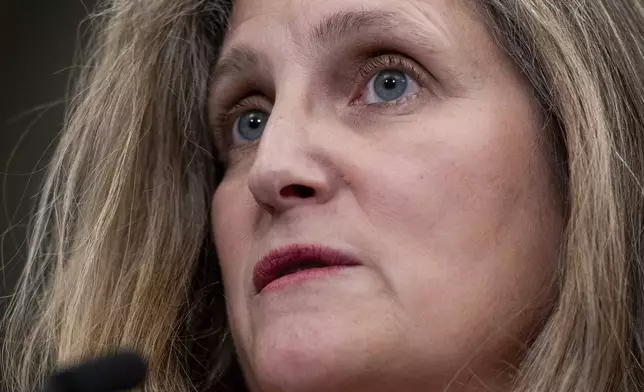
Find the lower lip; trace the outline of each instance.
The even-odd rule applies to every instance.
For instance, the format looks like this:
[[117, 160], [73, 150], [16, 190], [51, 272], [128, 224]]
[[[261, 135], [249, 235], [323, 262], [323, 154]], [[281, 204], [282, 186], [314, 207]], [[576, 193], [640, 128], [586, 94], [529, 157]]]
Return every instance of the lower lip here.
[[284, 276], [272, 281], [262, 289], [260, 293], [274, 292], [287, 287], [303, 283], [310, 280], [318, 279], [336, 276], [343, 270], [347, 268], [351, 268], [353, 266], [335, 266], [331, 267], [316, 268], [303, 270], [290, 274]]

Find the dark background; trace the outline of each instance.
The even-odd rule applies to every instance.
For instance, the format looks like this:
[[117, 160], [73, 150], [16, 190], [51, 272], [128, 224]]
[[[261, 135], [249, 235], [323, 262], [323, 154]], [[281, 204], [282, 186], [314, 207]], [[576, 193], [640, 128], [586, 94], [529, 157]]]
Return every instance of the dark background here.
[[95, 0], [0, 0], [0, 235], [0, 260], [2, 267], [0, 278], [0, 312], [6, 304], [6, 296], [10, 294], [26, 255], [25, 235], [31, 212], [37, 201], [36, 196], [56, 138], [61, 129], [64, 116], [65, 100], [80, 34], [79, 25], [94, 8]]

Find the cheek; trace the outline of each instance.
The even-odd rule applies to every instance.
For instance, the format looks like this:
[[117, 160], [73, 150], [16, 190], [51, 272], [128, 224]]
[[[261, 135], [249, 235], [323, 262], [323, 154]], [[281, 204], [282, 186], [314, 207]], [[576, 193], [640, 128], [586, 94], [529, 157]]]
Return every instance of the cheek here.
[[[219, 186], [212, 199], [212, 220], [214, 240], [227, 294], [233, 297], [241, 296], [241, 293], [235, 292], [243, 290], [243, 285], [239, 284], [244, 273], [245, 260], [249, 257], [248, 253], [249, 245], [253, 240], [250, 230], [248, 214], [253, 210], [247, 206], [245, 193], [236, 181], [228, 181], [224, 180]], [[239, 282], [235, 285], [229, 284], [232, 282]]]
[[530, 121], [515, 121], [498, 117], [492, 118], [487, 113], [493, 109], [478, 110], [478, 116], [463, 117], [460, 113], [468, 109], [456, 109], [458, 115], [426, 116], [432, 119], [430, 126], [426, 121], [408, 122], [400, 127], [406, 131], [405, 138], [393, 137], [389, 140], [383, 140], [382, 147], [363, 156], [360, 172], [355, 173], [359, 203], [366, 206], [366, 211], [391, 225], [393, 233], [410, 231], [424, 243], [433, 238], [444, 236], [451, 238], [474, 225], [480, 228], [486, 227], [493, 233], [496, 224], [506, 220], [505, 215], [515, 209], [517, 203], [528, 202], [527, 198], [547, 193], [548, 186], [541, 174], [534, 171], [541, 164], [536, 143], [537, 130], [533, 129]]
[[[469, 102], [453, 109], [454, 114], [433, 115], [431, 126], [423, 122], [406, 124], [406, 138], [415, 138], [416, 144], [400, 138], [389, 140], [379, 152], [373, 151], [373, 162], [365, 163], [362, 177], [370, 179], [361, 183], [363, 208], [374, 228], [371, 235], [381, 239], [376, 246], [389, 262], [381, 265], [385, 279], [408, 313], [416, 313], [419, 329], [432, 325], [433, 336], [451, 337], [465, 346], [474, 344], [497, 328], [506, 328], [520, 334], [528, 317], [514, 318], [522, 308], [539, 308], [544, 297], [542, 291], [552, 276], [558, 251], [562, 211], [554, 197], [554, 185], [548, 173], [547, 165], [538, 143], [539, 123], [531, 106], [520, 102], [531, 102], [524, 97], [506, 105], [491, 99], [482, 99], [480, 104], [471, 106]], [[390, 162], [375, 172], [375, 161]], [[465, 330], [471, 331], [469, 340], [463, 338]], [[503, 325], [507, 320], [512, 320], [513, 325]]]

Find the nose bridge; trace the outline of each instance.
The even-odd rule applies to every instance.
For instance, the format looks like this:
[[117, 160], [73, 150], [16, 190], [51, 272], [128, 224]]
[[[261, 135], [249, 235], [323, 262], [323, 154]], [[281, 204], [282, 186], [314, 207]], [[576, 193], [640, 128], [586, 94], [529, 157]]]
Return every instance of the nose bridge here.
[[275, 105], [271, 113], [270, 117], [260, 141], [256, 161], [264, 161], [268, 160], [272, 161], [298, 159], [295, 155], [306, 154], [305, 150], [310, 141], [307, 134], [306, 121], [307, 115], [303, 114], [296, 103], [290, 104], [284, 102]]
[[[284, 87], [280, 89], [259, 146], [258, 157], [277, 159], [281, 158], [288, 159], [297, 159], [294, 154], [314, 155], [318, 153], [322, 153], [324, 149], [324, 141], [317, 137], [324, 133], [325, 123], [329, 116], [322, 109], [322, 105], [316, 105], [311, 90], [311, 85], [304, 71], [305, 66], [290, 62], [290, 66], [283, 68], [282, 76], [278, 78]], [[280, 156], [274, 156], [275, 151]]]
[[[292, 154], [303, 153], [305, 149], [309, 150], [322, 147], [312, 132], [314, 126], [318, 131], [322, 125], [320, 120], [329, 113], [324, 113], [323, 97], [319, 92], [316, 73], [318, 58], [315, 54], [311, 52], [312, 47], [303, 38], [309, 26], [301, 23], [302, 18], [298, 17], [287, 18], [287, 43], [275, 49], [281, 54], [279, 60], [274, 62], [273, 74], [276, 94], [274, 106], [260, 142], [257, 158], [261, 160], [271, 160], [288, 159], [293, 158]], [[289, 10], [295, 14], [311, 11], [298, 2], [297, 12]], [[279, 152], [276, 157], [275, 152]]]
[[263, 134], [249, 175], [248, 186], [253, 195], [260, 205], [269, 206], [275, 210], [285, 210], [302, 204], [323, 203], [331, 199], [339, 182], [329, 156], [331, 146], [320, 133], [325, 126], [326, 121], [317, 113], [308, 109], [296, 87], [284, 95], [275, 105]]

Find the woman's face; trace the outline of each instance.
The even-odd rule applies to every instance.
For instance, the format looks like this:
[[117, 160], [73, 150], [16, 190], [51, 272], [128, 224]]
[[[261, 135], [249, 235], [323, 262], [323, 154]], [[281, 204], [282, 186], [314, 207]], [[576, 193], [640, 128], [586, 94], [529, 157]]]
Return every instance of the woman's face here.
[[224, 281], [230, 322], [240, 361], [253, 391], [432, 391], [501, 388], [509, 377], [501, 372], [517, 362], [528, 337], [547, 314], [562, 225], [562, 209], [541, 140], [543, 125], [528, 84], [495, 44], [482, 19], [462, 1], [443, 0], [238, 0], [215, 74], [210, 107], [214, 130], [229, 152], [228, 169], [213, 198], [213, 228]]

